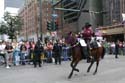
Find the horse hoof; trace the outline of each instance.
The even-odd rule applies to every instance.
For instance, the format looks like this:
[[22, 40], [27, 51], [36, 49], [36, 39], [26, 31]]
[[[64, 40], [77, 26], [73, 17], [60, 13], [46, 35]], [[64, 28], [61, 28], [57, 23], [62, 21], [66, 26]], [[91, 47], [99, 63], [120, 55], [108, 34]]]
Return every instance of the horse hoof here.
[[68, 79], [71, 79], [71, 76], [68, 76]]
[[71, 78], [73, 73], [70, 73], [70, 75], [68, 77], [69, 80]]
[[94, 72], [93, 75], [96, 75], [97, 72]]
[[79, 72], [78, 68], [76, 71]]
[[75, 69], [73, 70], [79, 72], [79, 69]]
[[89, 70], [87, 70], [87, 73], [89, 73]]

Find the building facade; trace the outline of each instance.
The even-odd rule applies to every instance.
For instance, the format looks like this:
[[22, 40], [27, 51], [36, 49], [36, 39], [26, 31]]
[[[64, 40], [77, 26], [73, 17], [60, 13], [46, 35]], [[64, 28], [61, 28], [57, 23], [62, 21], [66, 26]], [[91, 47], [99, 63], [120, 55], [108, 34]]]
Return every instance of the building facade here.
[[101, 29], [103, 34], [104, 31], [104, 36], [107, 37], [108, 40], [112, 41], [116, 41], [118, 39], [122, 41], [125, 40], [125, 28], [124, 30], [125, 26], [121, 23], [123, 22], [122, 13], [125, 13], [125, 0], [103, 0], [103, 10], [106, 10], [107, 12], [108, 13], [104, 14], [103, 18], [103, 22], [104, 26], [103, 24], [104, 27]]
[[[64, 0], [63, 4], [63, 8], [68, 9], [72, 9], [77, 10], [79, 11], [61, 11], [64, 12], [64, 16], [63, 14], [64, 19], [63, 24], [64, 24], [63, 28], [64, 26], [63, 30], [64, 32], [72, 30], [72, 31], [76, 32], [81, 31], [84, 26], [84, 25], [86, 22], [90, 22], [92, 25], [94, 30], [97, 26], [102, 26], [103, 24], [103, 22], [102, 13], [100, 13], [102, 10], [102, 0]], [[82, 13], [82, 10], [86, 10], [88, 11], [83, 11]]]
[[[51, 2], [46, 0], [43, 0], [41, 3], [42, 9], [40, 9], [40, 5], [38, 1], [36, 0], [28, 0], [25, 2], [25, 6], [21, 9], [20, 8], [19, 15], [22, 19], [24, 24], [23, 25], [22, 30], [20, 36], [21, 39], [26, 40], [33, 40], [37, 41], [37, 40], [40, 36], [41, 32], [43, 35], [43, 37], [46, 36], [47, 32], [47, 21], [51, 21], [51, 12], [52, 14], [51, 7]], [[40, 19], [40, 10], [42, 12], [42, 16], [41, 14], [42, 17]], [[41, 21], [41, 26], [40, 24]]]
[[125, 0], [103, 0], [103, 10], [108, 11], [106, 12], [108, 13], [104, 14], [103, 18], [104, 16], [103, 20], [104, 26], [111, 25], [113, 25], [114, 21], [116, 23], [121, 23], [122, 21], [122, 13], [125, 13]]

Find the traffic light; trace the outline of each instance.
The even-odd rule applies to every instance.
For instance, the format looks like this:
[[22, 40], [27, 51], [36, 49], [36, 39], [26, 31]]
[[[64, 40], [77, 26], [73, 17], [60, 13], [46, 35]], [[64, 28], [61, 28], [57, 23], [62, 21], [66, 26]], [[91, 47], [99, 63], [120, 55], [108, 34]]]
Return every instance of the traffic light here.
[[52, 26], [50, 21], [49, 23], [47, 20], [47, 30], [52, 30]]
[[58, 30], [58, 22], [53, 22], [55, 21], [48, 22], [47, 20], [47, 30], [52, 31]]

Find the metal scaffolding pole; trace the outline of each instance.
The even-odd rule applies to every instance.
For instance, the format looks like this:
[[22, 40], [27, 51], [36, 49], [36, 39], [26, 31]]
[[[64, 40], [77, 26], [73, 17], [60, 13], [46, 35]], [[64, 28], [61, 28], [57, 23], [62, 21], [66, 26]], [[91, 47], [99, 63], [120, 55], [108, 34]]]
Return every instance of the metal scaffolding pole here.
[[[63, 2], [65, 0], [61, 0], [56, 3], [52, 5], [54, 7]], [[52, 0], [52, 4], [53, 2], [53, 0]]]
[[54, 8], [55, 10], [66, 11], [70, 11], [79, 12], [92, 13], [98, 14], [102, 13], [106, 13], [106, 11], [99, 11], [99, 12], [87, 10], [83, 10], [71, 9], [59, 8]]
[[39, 33], [40, 31], [40, 37], [39, 37], [41, 41], [43, 40], [42, 29], [42, 0], [38, 0], [39, 4], [39, 14], [40, 12], [39, 17], [39, 31], [40, 29]]
[[[55, 27], [55, 26], [54, 19], [55, 21], [53, 14], [55, 13], [54, 8], [54, 6], [52, 6], [52, 27], [54, 31]], [[52, 5], [54, 4], [54, 1], [52, 0]]]

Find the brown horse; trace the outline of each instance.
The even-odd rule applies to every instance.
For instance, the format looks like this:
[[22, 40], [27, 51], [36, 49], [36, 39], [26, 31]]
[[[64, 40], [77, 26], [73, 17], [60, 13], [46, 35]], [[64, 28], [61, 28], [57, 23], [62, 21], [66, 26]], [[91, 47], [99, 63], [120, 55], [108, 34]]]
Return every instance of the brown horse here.
[[[83, 54], [81, 50], [82, 50], [80, 44], [73, 44], [75, 45], [71, 46], [72, 52], [72, 61], [70, 65], [71, 65], [72, 69], [72, 70], [68, 77], [70, 79], [72, 76], [74, 71], [80, 72], [78, 71], [80, 70], [76, 68], [76, 67], [80, 60], [81, 61], [82, 60], [84, 55]], [[94, 73], [93, 74], [94, 76], [97, 72], [98, 67], [100, 59], [101, 58], [103, 58], [105, 53], [105, 50], [103, 46], [100, 47], [91, 49], [90, 52], [90, 56], [92, 57], [90, 65], [88, 68], [87, 72], [89, 72], [94, 62], [96, 62], [96, 68]]]

